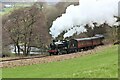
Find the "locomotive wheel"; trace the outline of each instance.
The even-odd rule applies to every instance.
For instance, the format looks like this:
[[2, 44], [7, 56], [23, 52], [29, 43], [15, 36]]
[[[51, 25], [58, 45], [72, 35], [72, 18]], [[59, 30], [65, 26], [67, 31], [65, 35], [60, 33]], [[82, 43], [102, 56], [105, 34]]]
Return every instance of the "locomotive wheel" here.
[[49, 53], [50, 57], [52, 54], [53, 53]]
[[87, 46], [85, 50], [86, 50], [87, 52], [88, 48]]
[[77, 48], [76, 50], [75, 48], [75, 53], [78, 52]]
[[86, 47], [82, 50], [87, 51], [89, 49]]
[[94, 46], [90, 47], [93, 49], [96, 47]]
[[77, 49], [77, 52], [81, 52], [81, 49]]
[[58, 54], [59, 55], [63, 54], [59, 51]]
[[68, 51], [70, 50], [65, 51], [67, 52], [67, 54], [71, 53]]

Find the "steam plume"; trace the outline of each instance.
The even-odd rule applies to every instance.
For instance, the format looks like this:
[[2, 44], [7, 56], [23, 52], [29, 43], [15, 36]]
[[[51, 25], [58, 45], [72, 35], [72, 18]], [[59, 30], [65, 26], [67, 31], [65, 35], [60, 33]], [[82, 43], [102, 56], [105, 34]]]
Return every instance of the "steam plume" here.
[[87, 24], [92, 25], [90, 26], [94, 25], [91, 23], [96, 22], [99, 24], [101, 24], [105, 22], [109, 24], [110, 25], [116, 24], [115, 23], [116, 19], [113, 17], [118, 15], [118, 3], [120, 0], [80, 0], [80, 5], [77, 6], [71, 5], [68, 7], [67, 6], [66, 13], [64, 14], [62, 14], [62, 16], [57, 18], [53, 23], [52, 27], [50, 29], [50, 33], [54, 39], [55, 38], [59, 36], [57, 35], [60, 35], [63, 31], [67, 32], [64, 34], [64, 39], [65, 37], [69, 37], [71, 36], [75, 33], [79, 34], [86, 31], [85, 27], [83, 27]]

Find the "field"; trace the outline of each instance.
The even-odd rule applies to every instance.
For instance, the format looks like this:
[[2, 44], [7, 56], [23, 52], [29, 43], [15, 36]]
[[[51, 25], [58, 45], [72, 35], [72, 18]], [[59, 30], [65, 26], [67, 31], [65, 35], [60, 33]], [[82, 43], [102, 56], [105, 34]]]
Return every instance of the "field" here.
[[18, 3], [14, 5], [14, 7], [7, 8], [3, 8], [3, 11], [0, 12], [1, 17], [2, 16], [10, 13], [16, 9], [18, 9], [24, 7], [28, 7], [32, 5], [32, 3], [30, 4], [31, 3], [27, 4]]
[[97, 51], [97, 53], [95, 54], [86, 55], [84, 56], [67, 60], [54, 62], [48, 63], [39, 64], [28, 66], [17, 67], [11, 68], [3, 68], [3, 75], [2, 73], [3, 78], [117, 78], [118, 76], [118, 46], [112, 46], [108, 48], [103, 49], [105, 50]]

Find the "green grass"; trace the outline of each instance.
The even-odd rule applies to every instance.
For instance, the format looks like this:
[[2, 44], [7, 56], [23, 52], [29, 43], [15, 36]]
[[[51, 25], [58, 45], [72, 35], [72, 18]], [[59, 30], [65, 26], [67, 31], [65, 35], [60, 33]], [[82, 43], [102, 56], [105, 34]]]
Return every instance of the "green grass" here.
[[5, 68], [1, 71], [3, 71], [3, 77], [6, 78], [117, 78], [118, 76], [118, 46], [111, 46], [113, 47], [105, 48], [104, 50], [96, 52], [98, 53], [96, 54], [87, 55], [82, 57], [67, 60], [56, 62], [46, 63], [42, 64], [38, 64], [29, 66], [25, 66], [12, 68]]
[[26, 4], [18, 3], [16, 4], [15, 5], [15, 6], [10, 8], [6, 8], [2, 9], [5, 11], [0, 12], [0, 14], [1, 16], [9, 14], [16, 9], [18, 9], [24, 7], [29, 7], [33, 4]]
[[4, 8], [4, 11], [0, 12], [0, 15], [3, 15], [8, 14], [15, 9], [13, 8]]

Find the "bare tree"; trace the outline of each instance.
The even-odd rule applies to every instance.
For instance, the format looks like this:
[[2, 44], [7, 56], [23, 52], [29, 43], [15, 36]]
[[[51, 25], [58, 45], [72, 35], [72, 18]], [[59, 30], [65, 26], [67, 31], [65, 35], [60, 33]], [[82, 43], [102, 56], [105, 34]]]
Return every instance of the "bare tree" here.
[[[35, 38], [36, 36], [39, 40], [39, 37], [35, 35], [40, 33], [36, 33], [39, 32], [35, 30], [39, 29], [37, 25], [36, 24], [38, 21], [39, 20], [43, 22], [42, 19], [43, 21], [43, 17], [44, 18], [42, 13], [40, 9], [35, 6], [33, 6], [29, 8], [22, 8], [14, 11], [8, 16], [8, 20], [7, 18], [5, 22], [4, 20], [3, 27], [3, 28], [8, 34], [9, 32], [9, 37], [10, 37], [15, 46], [17, 46], [17, 52], [19, 56], [21, 50], [25, 56], [26, 55], [27, 56], [30, 52], [31, 50], [31, 46], [34, 44], [31, 43], [35, 42]], [[41, 26], [41, 24], [38, 25]]]

